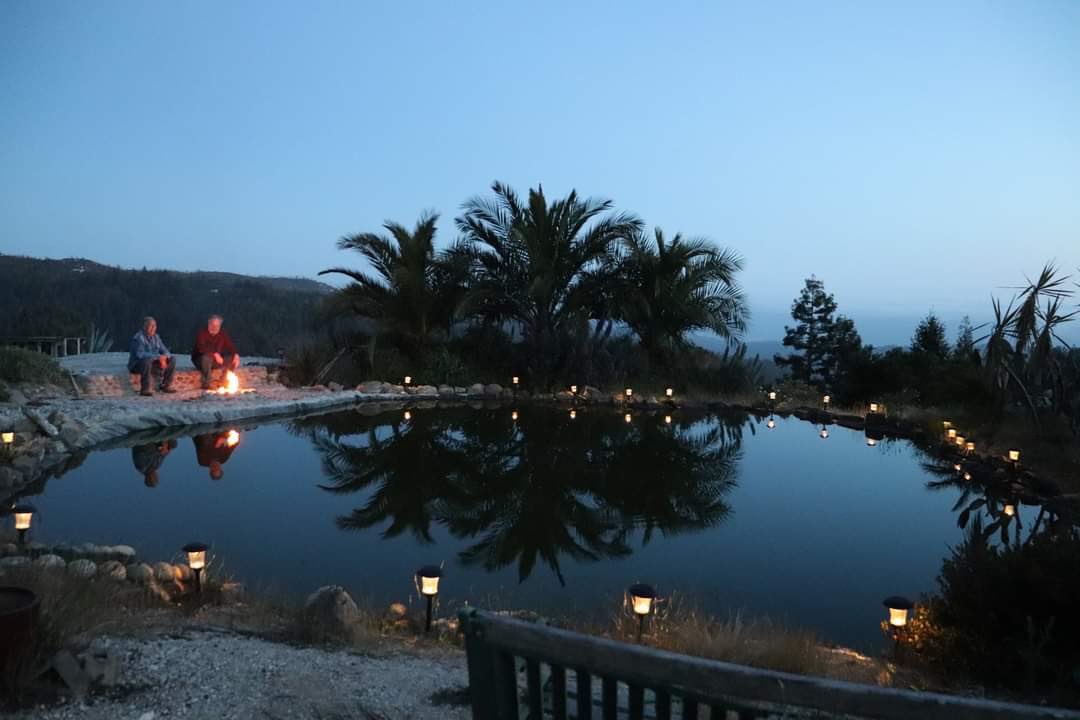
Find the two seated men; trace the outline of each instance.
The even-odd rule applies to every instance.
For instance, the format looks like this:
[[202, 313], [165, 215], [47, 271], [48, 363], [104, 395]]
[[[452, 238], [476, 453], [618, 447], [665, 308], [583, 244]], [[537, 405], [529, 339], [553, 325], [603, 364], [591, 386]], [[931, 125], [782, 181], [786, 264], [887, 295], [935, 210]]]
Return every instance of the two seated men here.
[[[153, 317], [145, 317], [142, 329], [133, 336], [130, 344], [128, 368], [131, 373], [140, 375], [140, 396], [153, 396], [152, 386], [155, 380], [158, 389], [165, 393], [174, 393], [173, 381], [176, 369], [176, 361], [157, 333], [157, 323]], [[198, 332], [191, 359], [193, 364], [201, 373], [201, 385], [204, 390], [210, 388], [212, 372], [217, 369], [235, 370], [240, 364], [240, 358], [230, 337], [222, 328], [223, 318], [217, 314], [208, 318], [207, 327]]]

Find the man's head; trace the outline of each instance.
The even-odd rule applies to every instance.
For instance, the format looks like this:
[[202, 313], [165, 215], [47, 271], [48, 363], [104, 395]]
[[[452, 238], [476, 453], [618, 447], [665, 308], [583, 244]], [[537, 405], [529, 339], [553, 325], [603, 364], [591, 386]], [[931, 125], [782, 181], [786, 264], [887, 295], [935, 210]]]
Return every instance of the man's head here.
[[212, 335], [217, 335], [222, 326], [223, 319], [220, 315], [210, 315], [208, 319], [207, 324], [208, 332]]
[[148, 316], [144, 317], [142, 326], [144, 333], [148, 336], [155, 336], [157, 329], [157, 324], [155, 318]]
[[210, 462], [209, 467], [210, 475], [211, 479], [216, 481], [221, 479], [223, 476], [223, 469], [221, 463], [215, 460]]
[[155, 470], [151, 470], [145, 473], [144, 480], [146, 487], [157, 487], [159, 480], [158, 472], [155, 468]]

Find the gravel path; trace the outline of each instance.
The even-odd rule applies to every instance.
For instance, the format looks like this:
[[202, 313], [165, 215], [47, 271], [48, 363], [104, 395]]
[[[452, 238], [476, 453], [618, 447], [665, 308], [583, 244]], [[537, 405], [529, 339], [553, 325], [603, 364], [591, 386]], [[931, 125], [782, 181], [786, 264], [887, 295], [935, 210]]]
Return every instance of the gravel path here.
[[460, 691], [468, 684], [464, 654], [448, 651], [433, 651], [429, 654], [401, 654], [370, 656], [311, 648], [300, 648], [232, 634], [199, 631], [182, 637], [146, 639], [110, 639], [110, 652], [116, 651], [121, 659], [121, 683], [126, 687], [113, 698], [92, 697], [85, 703], [24, 711], [11, 717], [18, 720], [76, 718], [88, 720], [159, 720], [164, 717], [197, 720], [274, 720], [290, 718], [321, 720], [367, 720], [403, 718], [465, 720], [471, 716], [468, 706], [432, 702], [433, 693]]

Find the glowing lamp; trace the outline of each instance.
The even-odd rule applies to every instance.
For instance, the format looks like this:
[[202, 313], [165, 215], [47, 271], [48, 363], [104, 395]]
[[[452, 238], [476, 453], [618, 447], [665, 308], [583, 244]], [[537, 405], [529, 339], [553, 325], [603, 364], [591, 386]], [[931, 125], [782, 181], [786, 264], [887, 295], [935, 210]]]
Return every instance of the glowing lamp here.
[[771, 401], [775, 401], [778, 394], [774, 391], [770, 391], [768, 394], [768, 399]]
[[645, 584], [639, 583], [631, 586], [627, 592], [629, 596], [631, 608], [633, 612], [638, 618], [639, 622], [638, 631], [638, 640], [640, 643], [642, 636], [645, 622], [647, 618], [653, 611], [657, 594], [655, 590], [652, 586]]
[[944, 421], [943, 422], [943, 426], [944, 430], [948, 430], [952, 427], [952, 423], [950, 421], [946, 420]]
[[970, 441], [965, 443], [965, 450], [969, 453], [973, 453], [975, 449], [975, 443]]
[[201, 579], [201, 575], [206, 566], [206, 552], [208, 548], [206, 544], [199, 542], [192, 542], [182, 547], [183, 551], [186, 555], [189, 568], [194, 572], [196, 592], [201, 592], [202, 586]]
[[415, 574], [420, 593], [426, 600], [427, 607], [426, 611], [425, 632], [430, 631], [432, 619], [433, 600], [438, 594], [439, 584], [442, 573], [441, 568], [437, 566], [429, 565], [420, 568]]
[[1003, 511], [1005, 515], [1011, 517], [1015, 516], [1016, 512], [1015, 505], [1010, 503], [1004, 505]]
[[410, 421], [412, 418], [411, 412], [409, 410], [405, 410], [403, 414], [403, 419], [406, 421]]
[[914, 608], [914, 604], [906, 598], [899, 596], [893, 596], [886, 598], [883, 602], [884, 606], [889, 609], [889, 624], [892, 628], [897, 629], [904, 627], [907, 623], [909, 611]]
[[572, 420], [576, 419], [576, 410], [570, 410], [569, 415], [570, 419]]
[[965, 440], [966, 440], [964, 436], [957, 435], [955, 438], [955, 442], [957, 446], [962, 448], [965, 444]]
[[821, 439], [826, 439], [830, 436], [829, 435], [828, 429], [824, 426], [822, 426], [819, 433]]
[[416, 573], [417, 578], [420, 586], [420, 591], [422, 595], [430, 597], [438, 594], [438, 590], [440, 579], [442, 574], [441, 567], [429, 565], [420, 568]]
[[628, 398], [632, 397], [633, 393], [633, 389], [628, 387], [625, 390], [625, 394], [627, 398]]
[[951, 441], [957, 437], [957, 430], [954, 428], [949, 428], [946, 432], [947, 439]]
[[517, 410], [513, 410], [511, 414], [511, 418], [513, 421], [517, 421], [519, 417], [519, 414]]
[[624, 415], [624, 420], [627, 424], [632, 422], [632, 416], [629, 412]]
[[0, 434], [0, 442], [6, 447], [10, 447], [14, 443], [15, 437], [15, 433], [11, 431], [5, 431]]
[[954, 471], [958, 473], [961, 472], [962, 468], [961, 464], [957, 463], [956, 462], [953, 466]]
[[575, 395], [578, 391], [578, 386], [576, 385], [571, 385], [570, 388], [570, 392]]
[[866, 445], [870, 447], [874, 447], [878, 444], [876, 439], [871, 437], [867, 437], [866, 440]]
[[513, 376], [512, 379], [512, 384], [516, 386], [519, 384], [519, 376]]
[[1018, 463], [1020, 459], [1020, 451], [1015, 449], [1010, 449], [1007, 454], [1008, 460], [1013, 463]]
[[963, 479], [966, 481], [971, 481], [972, 477], [970, 473], [968, 472], [964, 472], [963, 475]]
[[670, 398], [673, 397], [673, 388], [670, 387], [666, 388], [665, 393], [666, 397]]
[[774, 429], [776, 425], [776, 423], [774, 419], [770, 417], [767, 422], [766, 424], [768, 429]]
[[869, 404], [869, 411], [872, 413], [878, 413], [879, 411], [879, 404], [875, 402], [873, 402]]
[[24, 504], [14, 506], [13, 511], [15, 522], [15, 529], [23, 533], [30, 529], [32, 522], [33, 515], [37, 509], [32, 505]]
[[666, 415], [664, 419], [666, 425], [667, 424], [671, 424], [672, 422], [672, 416], [670, 415]]
[[405, 377], [404, 375], [404, 380], [403, 384], [406, 385], [410, 385], [412, 382], [412, 377], [407, 375]]

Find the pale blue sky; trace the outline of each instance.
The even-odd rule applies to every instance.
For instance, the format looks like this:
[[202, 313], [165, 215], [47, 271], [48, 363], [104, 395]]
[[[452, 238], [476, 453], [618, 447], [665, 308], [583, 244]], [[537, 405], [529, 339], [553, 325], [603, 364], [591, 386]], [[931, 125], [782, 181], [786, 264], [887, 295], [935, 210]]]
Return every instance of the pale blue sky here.
[[571, 189], [608, 198], [668, 231], [705, 235], [739, 250], [748, 261], [743, 281], [759, 320], [750, 337], [779, 339], [783, 315], [807, 275], [816, 273], [871, 342], [904, 341], [912, 319], [933, 307], [952, 323], [964, 311], [985, 316], [992, 289], [1016, 283], [1053, 257], [1073, 273], [1080, 264], [1080, 2], [1023, 0], [1005, 2], [577, 3], [339, 3], [97, 2], [6, 0], [0, 8], [0, 252], [55, 257], [78, 255], [112, 264], [307, 276], [346, 260], [333, 244], [344, 233], [375, 229], [387, 217], [410, 224], [425, 207], [443, 213], [442, 241], [453, 239], [452, 221], [462, 201], [500, 178], [523, 191], [541, 181], [550, 194]]

